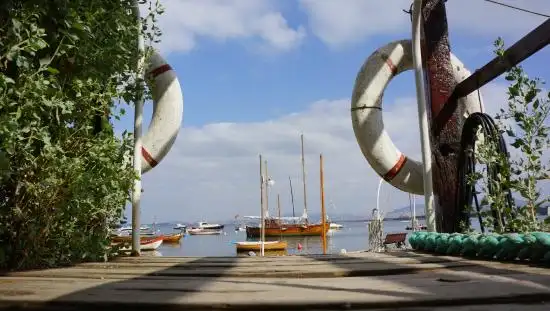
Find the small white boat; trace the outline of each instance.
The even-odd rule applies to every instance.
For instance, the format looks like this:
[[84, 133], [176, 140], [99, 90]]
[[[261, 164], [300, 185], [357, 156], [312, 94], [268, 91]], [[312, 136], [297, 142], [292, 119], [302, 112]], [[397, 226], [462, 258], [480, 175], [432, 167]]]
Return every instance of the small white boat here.
[[344, 226], [340, 224], [334, 223], [330, 223], [330, 229], [333, 230], [338, 230], [343, 228]]
[[[153, 251], [160, 247], [160, 246], [163, 242], [164, 237], [161, 236], [157, 237], [150, 238], [146, 237], [141, 237], [140, 242], [140, 250], [143, 251]], [[131, 245], [128, 246], [120, 248], [120, 251], [131, 251]], [[126, 243], [129, 244], [131, 243]]]
[[199, 222], [198, 224], [200, 229], [215, 230], [220, 230], [224, 228], [224, 225], [216, 224], [210, 224], [206, 222]]
[[179, 223], [174, 227], [173, 228], [173, 229], [178, 230], [184, 230], [188, 227], [187, 226]]
[[187, 230], [187, 232], [191, 235], [220, 235], [222, 232], [222, 230], [211, 230], [199, 228], [192, 228]]

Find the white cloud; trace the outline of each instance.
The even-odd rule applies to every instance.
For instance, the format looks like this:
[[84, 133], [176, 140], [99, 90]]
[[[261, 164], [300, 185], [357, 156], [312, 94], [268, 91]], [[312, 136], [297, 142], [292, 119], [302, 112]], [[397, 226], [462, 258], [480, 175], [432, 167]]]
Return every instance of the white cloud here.
[[[301, 7], [308, 13], [309, 25], [313, 33], [329, 46], [337, 48], [363, 41], [370, 37], [384, 35], [406, 35], [410, 38], [410, 17], [401, 10], [410, 8], [411, 0], [376, 1], [354, 0], [300, 0]], [[517, 39], [543, 22], [546, 18], [533, 15], [479, 0], [462, 0], [458, 1], [448, 1], [446, 4], [451, 34], [458, 32], [495, 37], [502, 36]], [[516, 1], [502, 1], [513, 5], [544, 13], [550, 13], [550, 0], [518, 0]]]
[[245, 40], [254, 40], [267, 49], [279, 51], [287, 51], [298, 45], [306, 35], [304, 28], [300, 26], [292, 28], [281, 12], [276, 9], [275, 2], [264, 0], [169, 0], [162, 3], [166, 12], [158, 19], [163, 33], [161, 48], [164, 52], [187, 52], [196, 47], [197, 41], [201, 38], [222, 41], [234, 39]]
[[[209, 124], [202, 127], [184, 127], [171, 151], [159, 166], [144, 176], [143, 213], [145, 221], [156, 216], [158, 220], [219, 220], [230, 219], [236, 214], [259, 215], [259, 152], [267, 159], [269, 172], [277, 182], [271, 196], [270, 206], [275, 207], [275, 194], [281, 193], [283, 211], [288, 214], [291, 210], [288, 176], [292, 176], [297, 210], [299, 214], [303, 208], [300, 160], [300, 132], [305, 134], [305, 142], [308, 196], [308, 205], [311, 213], [319, 212], [319, 153], [324, 153], [326, 201], [333, 201], [337, 209], [328, 212], [352, 213], [367, 216], [376, 203], [376, 190], [379, 179], [362, 155], [355, 138], [351, 123], [349, 99], [321, 100], [311, 104], [307, 110], [287, 115], [277, 119], [248, 123], [221, 123]], [[420, 160], [417, 112], [414, 98], [401, 98], [394, 102], [384, 104], [384, 118], [387, 130], [398, 148], [412, 158]], [[408, 205], [407, 195], [385, 184], [382, 192], [384, 208], [391, 209]], [[482, 91], [490, 113], [505, 99], [502, 86], [492, 84]]]

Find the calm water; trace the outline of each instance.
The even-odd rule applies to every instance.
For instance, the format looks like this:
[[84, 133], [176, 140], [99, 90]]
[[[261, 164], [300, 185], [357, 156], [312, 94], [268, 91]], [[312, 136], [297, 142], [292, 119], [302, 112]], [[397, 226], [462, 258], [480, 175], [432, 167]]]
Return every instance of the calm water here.
[[[179, 244], [173, 244], [163, 243], [153, 255], [160, 256], [237, 256], [236, 249], [234, 242], [243, 241], [247, 241], [246, 232], [242, 231], [234, 231], [234, 225], [226, 225], [222, 234], [218, 235], [186, 235], [181, 239]], [[333, 232], [327, 236], [327, 251], [330, 253], [339, 253], [342, 248], [349, 252], [368, 249], [368, 234], [367, 223], [363, 222], [337, 222], [344, 225], [343, 229]], [[282, 239], [288, 242], [288, 254], [322, 254], [322, 245], [320, 237], [312, 236], [314, 237], [283, 237]], [[405, 227], [411, 223], [404, 221], [384, 221], [384, 230], [387, 233], [398, 232], [405, 232]], [[173, 225], [166, 225], [162, 226], [157, 226], [157, 229], [164, 233], [174, 233]], [[298, 244], [302, 244], [302, 249], [298, 251]], [[280, 238], [274, 237], [270, 240], [277, 240]]]

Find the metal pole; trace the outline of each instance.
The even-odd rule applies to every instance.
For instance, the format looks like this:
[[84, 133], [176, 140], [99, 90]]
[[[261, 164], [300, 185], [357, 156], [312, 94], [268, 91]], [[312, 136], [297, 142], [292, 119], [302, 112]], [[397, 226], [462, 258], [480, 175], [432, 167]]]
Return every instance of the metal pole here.
[[381, 178], [379, 182], [377, 193], [376, 210], [377, 208], [376, 220], [379, 220], [380, 218], [381, 212], [379, 204], [380, 202], [380, 192], [382, 184], [384, 181], [385, 180]]
[[412, 14], [412, 34], [413, 56], [413, 63], [415, 72], [417, 103], [422, 153], [423, 169], [423, 180], [425, 207], [425, 212], [428, 231], [436, 232], [435, 217], [435, 213], [433, 203], [432, 159], [431, 157], [430, 136], [427, 112], [426, 96], [424, 78], [424, 74], [422, 66], [421, 41], [422, 11], [422, 0], [414, 0]]
[[[306, 185], [306, 177], [305, 166], [304, 147], [304, 136], [302, 132], [301, 137], [301, 161], [302, 169], [303, 189], [303, 194], [304, 210], [304, 214], [307, 215], [307, 204]], [[306, 225], [308, 222], [308, 218], [306, 218]]]
[[268, 181], [269, 181], [268, 169], [267, 160], [264, 160], [265, 178], [264, 182], [266, 183], [265, 188], [265, 206], [266, 214], [269, 214], [269, 185]]
[[261, 193], [260, 197], [261, 209], [260, 233], [261, 232], [260, 240], [261, 246], [261, 256], [264, 256], [264, 251], [265, 229], [265, 219], [264, 198], [264, 187], [265, 183], [263, 171], [262, 166], [262, 157], [260, 153], [259, 157], [260, 163], [260, 187]]
[[141, 182], [141, 163], [142, 157], [141, 153], [142, 145], [142, 130], [143, 108], [144, 103], [142, 91], [143, 91], [141, 79], [143, 75], [144, 57], [144, 41], [141, 32], [142, 27], [138, 1], [134, 1], [133, 7], [133, 11], [138, 21], [138, 28], [139, 32], [138, 37], [138, 50], [139, 54], [138, 67], [138, 78], [139, 84], [138, 89], [140, 92], [137, 96], [135, 103], [134, 128], [134, 144], [133, 167], [138, 178], [135, 179], [133, 188], [132, 199], [132, 256], [140, 256], [140, 229], [141, 225], [140, 220], [140, 204], [142, 187]]

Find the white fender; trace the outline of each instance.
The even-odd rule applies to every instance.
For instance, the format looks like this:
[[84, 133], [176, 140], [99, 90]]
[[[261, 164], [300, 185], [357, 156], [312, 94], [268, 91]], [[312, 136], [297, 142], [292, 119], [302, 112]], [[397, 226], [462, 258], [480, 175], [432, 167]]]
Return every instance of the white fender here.
[[179, 132], [182, 123], [183, 113], [183, 96], [179, 81], [175, 72], [159, 54], [155, 52], [149, 59], [149, 66], [146, 73], [152, 82], [149, 86], [151, 90], [153, 101], [153, 111], [152, 120], [147, 131], [142, 140], [142, 167], [141, 165], [142, 174], [147, 172], [157, 165], [166, 155], [171, 148]]
[[[355, 135], [362, 152], [373, 169], [390, 184], [403, 191], [419, 195], [424, 193], [423, 184], [422, 163], [408, 158], [398, 150], [384, 128], [382, 109], [382, 98], [384, 90], [393, 77], [402, 72], [413, 68], [412, 49], [411, 40], [401, 40], [387, 44], [376, 51], [368, 57], [357, 76], [353, 92], [351, 107], [352, 122]], [[465, 118], [470, 114], [484, 109], [480, 94], [474, 92], [459, 100], [460, 115]], [[451, 53], [451, 60], [454, 78], [458, 83], [465, 79], [471, 74], [464, 66], [460, 60]], [[416, 120], [416, 116], [410, 116]]]

